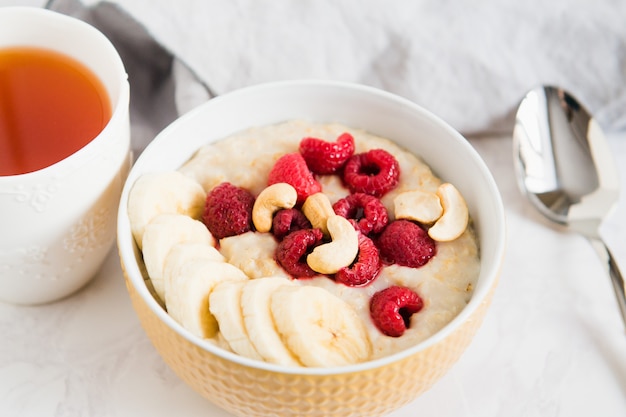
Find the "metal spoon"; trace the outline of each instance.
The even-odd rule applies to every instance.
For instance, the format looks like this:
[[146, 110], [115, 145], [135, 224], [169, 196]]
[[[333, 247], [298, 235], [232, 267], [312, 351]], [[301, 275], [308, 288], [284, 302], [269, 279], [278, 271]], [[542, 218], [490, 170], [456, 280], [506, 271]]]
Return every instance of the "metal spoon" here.
[[626, 297], [623, 277], [611, 253], [599, 234], [600, 225], [616, 205], [619, 192], [618, 173], [605, 137], [598, 123], [572, 95], [560, 88], [548, 86], [531, 90], [523, 99], [517, 112], [513, 138], [514, 160], [520, 187], [534, 206], [547, 218], [585, 236], [590, 242], [602, 261], [611, 280], [624, 323], [626, 326]]

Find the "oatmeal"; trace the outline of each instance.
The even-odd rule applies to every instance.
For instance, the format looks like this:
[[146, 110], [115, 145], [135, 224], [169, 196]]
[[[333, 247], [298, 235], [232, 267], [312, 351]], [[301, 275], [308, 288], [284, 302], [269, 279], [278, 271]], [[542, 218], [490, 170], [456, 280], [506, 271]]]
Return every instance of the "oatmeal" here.
[[[168, 292], [180, 282], [185, 291], [201, 291], [205, 297], [195, 297], [180, 322], [190, 322], [195, 334], [242, 355], [281, 364], [305, 366], [335, 366], [379, 358], [413, 346], [440, 330], [466, 306], [480, 271], [479, 250], [464, 201], [456, 189], [435, 176], [424, 161], [386, 139], [339, 124], [314, 124], [304, 121], [291, 121], [280, 124], [253, 128], [201, 148], [178, 170], [190, 183], [180, 188], [200, 187], [202, 201], [187, 202], [189, 209], [179, 206], [174, 211], [207, 225], [207, 237], [193, 234], [195, 241], [214, 239], [223, 259], [197, 261], [209, 270], [200, 285], [181, 275], [190, 267], [172, 260], [143, 259], [147, 265], [166, 266], [167, 274], [158, 274], [158, 280], [167, 281], [156, 293], [168, 307]], [[397, 299], [405, 300], [395, 307], [398, 318], [375, 317], [382, 314]], [[234, 278], [222, 283], [209, 272], [212, 265]], [[165, 229], [161, 239], [166, 242], [173, 233]], [[318, 157], [332, 148], [333, 158]], [[198, 214], [198, 203], [206, 204], [203, 215]], [[138, 233], [138, 245], [147, 245]], [[338, 334], [345, 338], [334, 347]], [[222, 262], [238, 270], [223, 269]], [[140, 218], [146, 224], [155, 220]], [[161, 244], [174, 246], [178, 241]], [[303, 145], [305, 138], [315, 138]], [[245, 282], [260, 281], [253, 286]], [[404, 242], [416, 243], [410, 248]]]

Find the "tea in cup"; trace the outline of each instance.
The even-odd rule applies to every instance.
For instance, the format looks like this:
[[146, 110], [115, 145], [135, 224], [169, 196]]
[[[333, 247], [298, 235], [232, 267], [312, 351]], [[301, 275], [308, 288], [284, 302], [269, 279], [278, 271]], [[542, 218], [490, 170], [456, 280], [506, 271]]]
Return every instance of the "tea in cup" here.
[[130, 166], [129, 85], [122, 60], [111, 42], [96, 28], [78, 19], [45, 9], [26, 7], [0, 7], [0, 300], [20, 304], [36, 304], [54, 301], [73, 293], [90, 281], [106, 258], [115, 240], [116, 214], [123, 183]]

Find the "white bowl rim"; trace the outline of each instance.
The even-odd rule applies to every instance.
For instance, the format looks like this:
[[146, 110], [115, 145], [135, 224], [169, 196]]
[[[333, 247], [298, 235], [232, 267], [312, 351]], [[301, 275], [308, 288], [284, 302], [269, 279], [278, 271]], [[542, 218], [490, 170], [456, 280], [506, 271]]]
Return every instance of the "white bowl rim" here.
[[[373, 87], [350, 82], [310, 79], [268, 82], [241, 88], [211, 99], [183, 115], [159, 133], [146, 149], [169, 135], [169, 131], [175, 129], [178, 124], [195, 117], [199, 113], [205, 112], [207, 107], [218, 106], [220, 102], [241, 95], [261, 92], [278, 88], [303, 87], [331, 87], [340, 89], [355, 90], [399, 103], [415, 112], [425, 115], [458, 140], [478, 165], [492, 196], [496, 217], [494, 221], [498, 224], [495, 250], [497, 255], [487, 274], [481, 273], [481, 279], [487, 280], [487, 284], [475, 289], [469, 302], [454, 319], [433, 335], [413, 346], [393, 354], [365, 362], [339, 367], [292, 367], [274, 364], [247, 358], [228, 351], [210, 342], [194, 336], [173, 319], [159, 304], [149, 291], [139, 270], [132, 270], [126, 266], [126, 270], [132, 285], [147, 305], [165, 324], [191, 343], [219, 357], [246, 367], [282, 374], [324, 376], [338, 375], [362, 372], [385, 366], [404, 359], [437, 344], [446, 338], [464, 323], [479, 307], [497, 282], [504, 256], [506, 238], [504, 209], [499, 191], [490, 171], [478, 153], [462, 135], [437, 116], [413, 102], [392, 93]], [[132, 257], [128, 260], [134, 262], [134, 242], [132, 238], [119, 239], [130, 235], [125, 204], [131, 184], [133, 169], [124, 187], [118, 215], [118, 245], [122, 263], [126, 255]], [[136, 163], [142, 159], [143, 154], [137, 159]]]

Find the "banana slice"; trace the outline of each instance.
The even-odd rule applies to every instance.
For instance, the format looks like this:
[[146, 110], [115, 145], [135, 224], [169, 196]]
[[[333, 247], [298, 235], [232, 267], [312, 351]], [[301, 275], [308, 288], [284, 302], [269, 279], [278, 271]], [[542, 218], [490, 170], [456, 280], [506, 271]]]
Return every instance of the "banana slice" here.
[[[248, 281], [242, 290], [241, 299], [241, 305], [245, 329], [252, 344], [265, 361], [272, 363], [289, 366], [301, 366], [298, 361], [287, 348], [283, 342], [275, 326], [270, 307], [270, 300], [273, 292], [279, 288], [294, 285], [289, 279], [282, 277], [265, 277]], [[297, 309], [288, 314], [297, 314]]]
[[288, 348], [305, 366], [316, 367], [326, 367], [347, 365], [365, 361], [371, 354], [371, 345], [364, 325], [352, 307], [344, 301], [323, 288], [310, 286], [281, 286], [275, 290], [271, 298], [270, 306], [277, 330]]
[[224, 257], [214, 246], [210, 246], [203, 243], [190, 242], [186, 241], [173, 245], [164, 260], [163, 269], [163, 274], [162, 274], [164, 282], [168, 280], [176, 271], [179, 268], [187, 262], [198, 259], [204, 259], [222, 262], [226, 261]]
[[194, 219], [199, 219], [203, 212], [206, 196], [203, 188], [199, 183], [177, 171], [165, 171], [167, 172], [151, 173], [145, 174], [138, 178], [129, 193], [127, 209], [132, 233], [139, 248], [142, 249], [142, 239], [146, 225], [159, 214], [169, 213], [186, 215]]
[[168, 313], [171, 317], [196, 336], [203, 338], [210, 338], [216, 336], [218, 329], [218, 324], [209, 307], [210, 295], [212, 291], [219, 283], [231, 280], [237, 281], [244, 281], [248, 279], [242, 271], [228, 263], [203, 259], [189, 261], [180, 267], [168, 282], [165, 294], [165, 302]]
[[182, 242], [203, 244], [207, 246], [215, 246], [215, 240], [204, 224], [185, 215], [179, 214], [162, 214], [155, 217], [151, 222], [146, 225], [143, 237], [143, 257], [146, 268], [155, 290], [160, 299], [165, 301], [163, 277], [165, 260], [173, 246]]
[[264, 360], [254, 347], [249, 338], [248, 334], [244, 325], [243, 314], [241, 306], [241, 296], [243, 288], [249, 281], [225, 281], [218, 284], [211, 293], [209, 297], [209, 307], [211, 312], [218, 322], [219, 330], [233, 352], [246, 357], [259, 360]]

